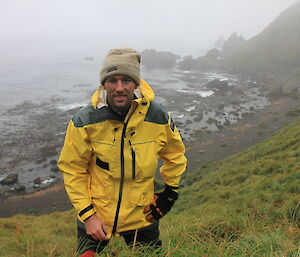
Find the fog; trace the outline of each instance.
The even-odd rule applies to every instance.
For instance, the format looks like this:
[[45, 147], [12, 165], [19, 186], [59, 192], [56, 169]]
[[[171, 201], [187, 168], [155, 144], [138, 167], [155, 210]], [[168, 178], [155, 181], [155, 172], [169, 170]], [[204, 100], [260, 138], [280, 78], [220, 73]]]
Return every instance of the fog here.
[[150, 1], [134, 0], [120, 1], [89, 0], [85, 1], [79, 0], [0, 0], [0, 27], [1, 39], [0, 44], [2, 52], [12, 48], [19, 50], [26, 49], [48, 51], [81, 51], [103, 49], [107, 50], [112, 47], [129, 46], [142, 50], [146, 48], [154, 48], [158, 50], [168, 50], [182, 55], [189, 54], [197, 55], [213, 46], [214, 42], [222, 35], [226, 38], [233, 32], [243, 35], [247, 40], [260, 32], [285, 9], [296, 0], [214, 0], [208, 1], [184, 0], [154, 0]]

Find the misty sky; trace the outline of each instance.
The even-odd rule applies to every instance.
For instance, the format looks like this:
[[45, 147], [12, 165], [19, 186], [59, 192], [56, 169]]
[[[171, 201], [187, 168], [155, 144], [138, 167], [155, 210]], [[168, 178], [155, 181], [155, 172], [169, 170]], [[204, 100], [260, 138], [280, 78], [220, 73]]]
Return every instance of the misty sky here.
[[260, 32], [285, 9], [296, 0], [168, 0], [79, 0], [0, 0], [0, 46], [7, 46], [21, 49], [28, 47], [44, 49], [66, 49], [70, 48], [87, 49], [108, 48], [123, 46], [128, 46], [142, 50], [146, 48], [155, 48], [159, 50], [169, 50], [179, 54], [195, 54], [202, 49], [211, 48], [219, 36], [224, 35], [226, 39], [232, 32], [236, 32], [248, 39]]

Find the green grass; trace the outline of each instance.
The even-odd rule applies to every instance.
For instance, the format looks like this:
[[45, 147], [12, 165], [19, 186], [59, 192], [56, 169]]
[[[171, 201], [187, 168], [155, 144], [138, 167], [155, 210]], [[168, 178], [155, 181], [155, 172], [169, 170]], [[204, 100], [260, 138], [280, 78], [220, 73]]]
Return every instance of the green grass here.
[[[297, 121], [281, 130], [269, 139], [254, 146], [243, 152], [215, 163], [208, 163], [204, 165], [196, 172], [188, 174], [184, 177], [184, 181], [190, 185], [181, 190], [179, 199], [170, 213], [161, 220], [161, 237], [164, 243], [162, 253], [153, 254], [145, 252], [140, 254], [136, 249], [129, 249], [120, 238], [113, 238], [110, 245], [103, 256], [203, 256], [222, 256], [293, 257], [300, 256], [300, 118]], [[76, 257], [76, 218], [73, 210], [61, 213], [54, 213], [37, 217], [31, 216], [18, 215], [7, 219], [0, 219], [0, 257], [41, 257], [46, 256], [61, 257], [65, 256]], [[21, 225], [21, 232], [17, 229]]]

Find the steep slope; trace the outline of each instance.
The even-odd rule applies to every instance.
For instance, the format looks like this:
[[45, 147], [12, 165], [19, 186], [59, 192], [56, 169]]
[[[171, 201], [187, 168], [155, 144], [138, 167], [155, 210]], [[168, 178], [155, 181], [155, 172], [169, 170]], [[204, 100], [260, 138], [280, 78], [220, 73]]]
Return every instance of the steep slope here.
[[282, 71], [300, 75], [300, 1], [297, 1], [282, 13], [264, 30], [261, 33], [249, 40], [244, 44], [230, 56], [226, 58], [226, 65], [237, 71], [249, 71], [253, 72], [264, 71]]
[[[243, 152], [225, 159], [217, 163], [209, 163], [200, 168], [197, 174], [193, 173], [185, 179], [195, 182], [191, 186], [181, 189], [180, 198], [170, 213], [160, 221], [161, 236], [165, 244], [161, 253], [148, 254], [144, 252], [139, 254], [136, 249], [128, 249], [120, 239], [114, 238], [111, 246], [105, 251], [104, 256], [171, 256], [175, 257], [206, 256], [240, 257], [245, 256], [273, 257], [284, 256], [294, 257], [299, 256], [300, 241], [300, 118], [278, 132], [269, 139]], [[0, 219], [0, 256], [7, 257], [27, 255], [32, 257], [45, 256], [66, 256], [75, 257], [76, 227], [76, 219], [73, 210], [61, 213], [55, 213], [38, 217], [20, 215], [7, 219]]]

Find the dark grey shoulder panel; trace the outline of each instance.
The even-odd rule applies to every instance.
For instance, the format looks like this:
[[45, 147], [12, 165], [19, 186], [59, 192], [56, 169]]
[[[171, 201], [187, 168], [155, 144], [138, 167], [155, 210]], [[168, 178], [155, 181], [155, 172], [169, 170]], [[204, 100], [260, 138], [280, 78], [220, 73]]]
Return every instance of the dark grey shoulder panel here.
[[99, 109], [95, 109], [90, 105], [87, 106], [83, 108], [75, 114], [72, 120], [75, 126], [76, 127], [80, 127], [101, 122], [108, 120], [119, 120], [118, 118], [113, 115], [109, 109], [105, 106]]
[[144, 120], [150, 122], [160, 124], [167, 124], [168, 122], [168, 114], [164, 107], [160, 104], [154, 101], [151, 101], [149, 106], [148, 111]]

